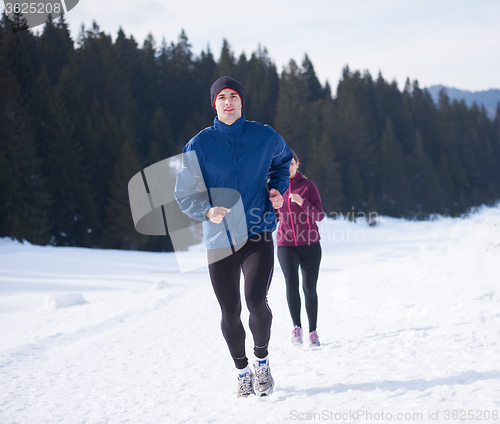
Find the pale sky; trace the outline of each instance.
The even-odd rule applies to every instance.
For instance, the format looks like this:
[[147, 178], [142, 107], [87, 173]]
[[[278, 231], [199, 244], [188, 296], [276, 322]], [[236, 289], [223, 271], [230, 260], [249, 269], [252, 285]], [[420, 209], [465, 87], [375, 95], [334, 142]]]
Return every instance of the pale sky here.
[[148, 33], [152, 33], [159, 46], [164, 37], [168, 44], [177, 42], [180, 33], [183, 28], [196, 56], [209, 47], [218, 60], [223, 38], [227, 39], [236, 58], [244, 51], [248, 57], [261, 45], [267, 48], [269, 55], [280, 71], [293, 58], [299, 65], [307, 52], [322, 83], [328, 80], [334, 92], [345, 64], [352, 70], [368, 70], [375, 79], [380, 72], [387, 81], [396, 80], [401, 89], [407, 77], [412, 81], [417, 79], [422, 87], [438, 84], [474, 91], [500, 87], [500, 0], [266, 0], [233, 1], [205, 0], [105, 0], [80, 0], [79, 4], [66, 16], [74, 41], [83, 22], [88, 29], [94, 19], [103, 31], [115, 38], [120, 25], [128, 37], [132, 35], [141, 46]]

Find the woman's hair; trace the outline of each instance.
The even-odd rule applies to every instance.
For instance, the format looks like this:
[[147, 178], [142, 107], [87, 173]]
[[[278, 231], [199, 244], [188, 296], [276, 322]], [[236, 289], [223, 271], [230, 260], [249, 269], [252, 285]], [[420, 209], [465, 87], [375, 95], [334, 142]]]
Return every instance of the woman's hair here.
[[[295, 151], [291, 149], [293, 156], [293, 158], [297, 164], [299, 163], [299, 159]], [[303, 177], [307, 179], [307, 178], [303, 173], [302, 175]]]

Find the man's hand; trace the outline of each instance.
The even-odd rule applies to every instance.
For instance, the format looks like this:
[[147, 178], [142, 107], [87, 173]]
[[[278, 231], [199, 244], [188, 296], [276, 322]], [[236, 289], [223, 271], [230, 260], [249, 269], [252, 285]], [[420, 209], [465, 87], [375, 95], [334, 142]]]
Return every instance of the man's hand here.
[[280, 192], [274, 188], [270, 190], [270, 196], [269, 200], [270, 200], [274, 208], [274, 209], [278, 209], [282, 207], [283, 205], [283, 198]]
[[206, 215], [208, 219], [212, 222], [217, 224], [221, 223], [225, 215], [225, 213], [230, 212], [230, 209], [223, 207], [212, 207], [207, 211]]
[[291, 201], [296, 203], [300, 206], [302, 206], [304, 200], [299, 194], [295, 193], [291, 193], [290, 196], [289, 195]]

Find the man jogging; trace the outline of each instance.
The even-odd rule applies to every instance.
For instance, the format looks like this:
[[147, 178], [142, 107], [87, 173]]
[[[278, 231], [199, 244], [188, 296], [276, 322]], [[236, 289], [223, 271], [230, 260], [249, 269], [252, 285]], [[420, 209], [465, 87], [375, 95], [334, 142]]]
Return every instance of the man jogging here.
[[[289, 182], [289, 168], [293, 155], [283, 138], [269, 126], [246, 120], [242, 113], [245, 97], [243, 88], [239, 82], [225, 75], [215, 81], [210, 89], [212, 106], [217, 114], [213, 126], [203, 130], [189, 141], [183, 151], [183, 163], [177, 177], [175, 196], [181, 210], [187, 215], [203, 222], [211, 282], [222, 312], [221, 329], [238, 372], [238, 396], [246, 397], [252, 394], [267, 396], [274, 390], [274, 384], [269, 365], [268, 352], [272, 315], [267, 302], [267, 295], [274, 268], [274, 249], [272, 233], [276, 228], [275, 210], [283, 205], [282, 194], [287, 190]], [[249, 315], [249, 325], [254, 341], [254, 373], [250, 367], [245, 351], [245, 332], [240, 316], [242, 308], [240, 297], [240, 272], [244, 274], [244, 293]], [[207, 191], [202, 193], [201, 187]]]

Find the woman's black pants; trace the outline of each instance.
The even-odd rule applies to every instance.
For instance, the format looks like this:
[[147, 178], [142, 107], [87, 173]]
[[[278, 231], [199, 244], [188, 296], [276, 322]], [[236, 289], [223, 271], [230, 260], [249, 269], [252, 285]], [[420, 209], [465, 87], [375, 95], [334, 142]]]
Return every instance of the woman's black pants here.
[[302, 286], [304, 294], [306, 311], [309, 323], [309, 332], [316, 330], [318, 309], [317, 284], [322, 253], [321, 247], [319, 242], [308, 245], [298, 246], [278, 246], [278, 259], [286, 280], [286, 292], [288, 305], [292, 320], [294, 325], [301, 327], [301, 320], [300, 316], [301, 308], [301, 300], [299, 290], [299, 267], [300, 265], [302, 276]]

